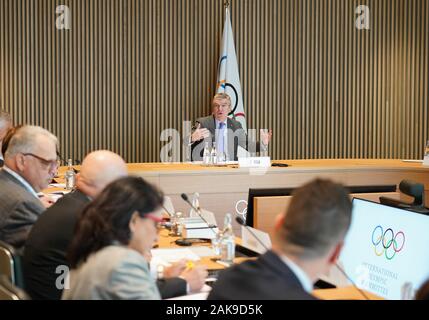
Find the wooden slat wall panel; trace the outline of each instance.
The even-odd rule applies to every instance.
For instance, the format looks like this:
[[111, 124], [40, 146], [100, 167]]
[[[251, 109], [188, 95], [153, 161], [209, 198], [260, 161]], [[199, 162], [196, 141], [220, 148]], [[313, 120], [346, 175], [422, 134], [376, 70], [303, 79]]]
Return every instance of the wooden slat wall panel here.
[[[159, 152], [164, 143], [159, 139], [162, 129], [171, 128], [183, 131], [183, 123], [208, 113], [215, 86], [219, 46], [223, 25], [223, 0], [0, 0], [0, 106], [12, 113], [16, 123], [31, 123], [44, 126], [59, 136], [63, 156], [81, 160], [89, 150], [107, 148], [119, 153], [129, 162], [159, 161]], [[275, 136], [271, 148], [272, 158], [422, 158], [424, 141], [428, 139], [429, 0], [232, 0], [231, 13], [249, 128], [272, 127]], [[55, 30], [55, 7], [61, 4], [69, 5], [72, 17], [71, 31]], [[359, 31], [355, 27], [355, 8], [361, 4], [370, 6], [370, 30]]]

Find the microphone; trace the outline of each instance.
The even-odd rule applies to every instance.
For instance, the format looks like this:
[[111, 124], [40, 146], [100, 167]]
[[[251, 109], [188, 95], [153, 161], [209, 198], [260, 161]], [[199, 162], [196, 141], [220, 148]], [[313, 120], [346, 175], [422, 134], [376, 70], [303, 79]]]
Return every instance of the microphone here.
[[414, 198], [414, 200], [412, 204], [409, 205], [414, 206], [424, 206], [424, 185], [410, 180], [402, 180], [399, 185], [399, 188], [401, 192]]
[[253, 231], [246, 223], [242, 217], [238, 216], [236, 216], [236, 222], [246, 228], [251, 234], [263, 247], [265, 249], [268, 251], [270, 250], [259, 238]]
[[196, 208], [189, 200], [188, 196], [184, 193], [183, 194], [182, 192], [181, 197], [185, 202], [189, 204], [192, 209], [196, 211], [199, 216], [208, 226], [211, 231], [216, 235], [218, 234], [213, 230], [212, 225], [209, 224], [206, 219], [202, 216], [200, 207]]
[[190, 201], [187, 195], [188, 194], [182, 193], [181, 196], [182, 199], [190, 205], [192, 209], [196, 211], [199, 215], [200, 213], [200, 208], [195, 208], [195, 207]]
[[163, 204], [162, 207], [164, 210], [169, 216], [171, 218], [173, 214], [169, 212], [169, 211]]
[[371, 300], [364, 292], [364, 291], [359, 288], [354, 281], [350, 278], [342, 267], [336, 262], [335, 265], [338, 270], [343, 274], [356, 290], [367, 300]]

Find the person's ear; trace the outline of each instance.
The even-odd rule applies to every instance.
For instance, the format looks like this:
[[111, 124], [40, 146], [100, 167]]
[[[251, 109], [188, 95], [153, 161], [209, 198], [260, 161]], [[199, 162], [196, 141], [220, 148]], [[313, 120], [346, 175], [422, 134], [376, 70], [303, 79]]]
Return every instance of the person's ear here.
[[329, 258], [329, 262], [330, 264], [334, 264], [336, 263], [338, 259], [344, 244], [344, 242], [342, 241], [335, 246], [333, 251]]
[[276, 216], [275, 221], [274, 227], [275, 231], [276, 231], [280, 230], [283, 224], [285, 219], [285, 214], [283, 213], [281, 213]]
[[132, 215], [132, 216], [129, 223], [129, 228], [132, 233], [134, 233], [136, 229], [139, 218], [139, 216], [138, 212], [135, 211]]
[[14, 159], [15, 163], [15, 164], [17, 168], [20, 172], [24, 171], [26, 162], [25, 156], [21, 154], [17, 154]]

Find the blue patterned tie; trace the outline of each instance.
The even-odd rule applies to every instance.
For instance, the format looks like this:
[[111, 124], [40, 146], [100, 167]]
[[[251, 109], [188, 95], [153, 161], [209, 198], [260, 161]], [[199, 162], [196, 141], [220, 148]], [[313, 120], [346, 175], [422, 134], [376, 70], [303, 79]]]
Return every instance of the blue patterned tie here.
[[219, 125], [218, 136], [217, 151], [219, 154], [224, 152], [224, 132], [225, 124], [224, 122], [220, 122]]

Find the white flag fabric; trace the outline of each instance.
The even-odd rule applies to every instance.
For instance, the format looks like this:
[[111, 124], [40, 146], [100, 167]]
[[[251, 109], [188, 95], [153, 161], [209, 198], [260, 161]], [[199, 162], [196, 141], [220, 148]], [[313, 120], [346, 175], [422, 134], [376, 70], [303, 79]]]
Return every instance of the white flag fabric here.
[[234, 42], [234, 39], [230, 19], [229, 8], [226, 8], [225, 16], [225, 20], [221, 50], [221, 55], [218, 68], [218, 76], [217, 93], [227, 93], [231, 98], [232, 108], [232, 112], [231, 116], [241, 123], [244, 130], [247, 130], [245, 114], [243, 104], [241, 86]]

